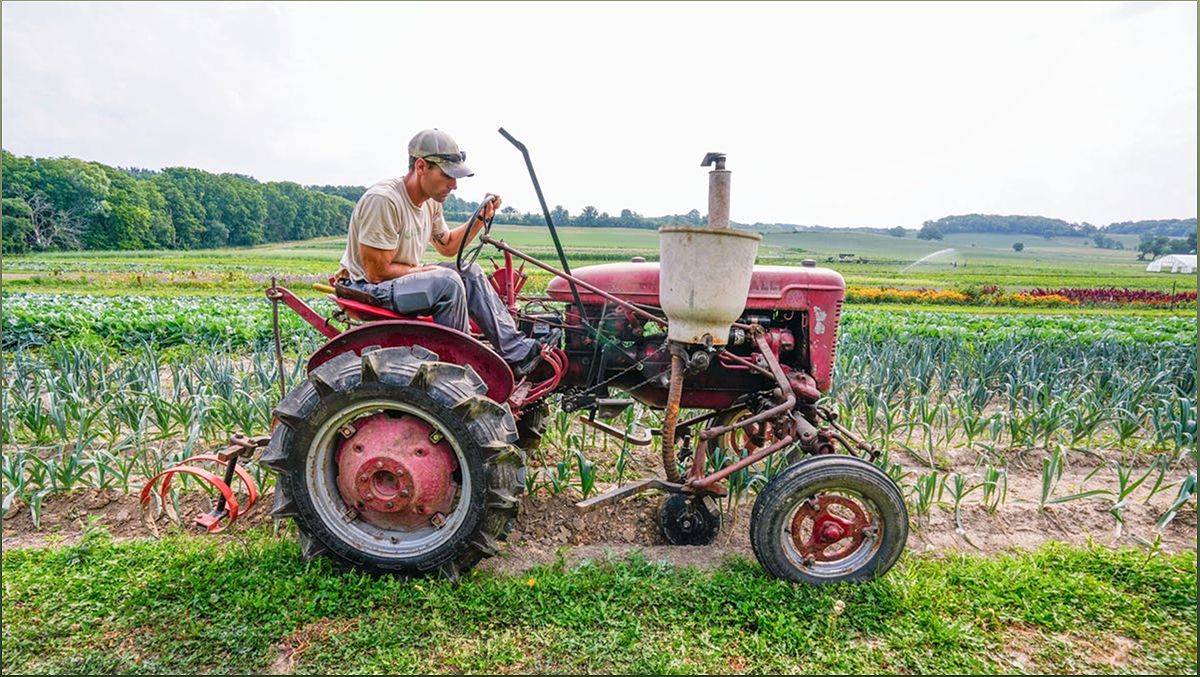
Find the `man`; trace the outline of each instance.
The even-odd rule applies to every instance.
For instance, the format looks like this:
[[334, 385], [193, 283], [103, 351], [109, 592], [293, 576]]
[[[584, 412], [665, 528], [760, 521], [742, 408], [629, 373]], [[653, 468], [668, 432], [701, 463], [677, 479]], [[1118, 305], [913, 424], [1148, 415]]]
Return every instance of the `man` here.
[[478, 265], [473, 264], [460, 275], [454, 262], [422, 266], [422, 258], [428, 242], [443, 256], [455, 256], [464, 237], [469, 242], [501, 205], [500, 197], [488, 195], [477, 219], [451, 230], [443, 218], [442, 203], [457, 186], [457, 179], [473, 176], [457, 143], [445, 132], [435, 129], [421, 131], [409, 143], [408, 173], [402, 177], [380, 181], [366, 191], [356, 205], [349, 224], [347, 248], [341, 260], [340, 276], [348, 277], [352, 288], [368, 293], [382, 305], [401, 313], [430, 312], [435, 322], [468, 333], [470, 317], [492, 345], [519, 377], [529, 375], [540, 362], [541, 343], [520, 333], [506, 307], [491, 288]]

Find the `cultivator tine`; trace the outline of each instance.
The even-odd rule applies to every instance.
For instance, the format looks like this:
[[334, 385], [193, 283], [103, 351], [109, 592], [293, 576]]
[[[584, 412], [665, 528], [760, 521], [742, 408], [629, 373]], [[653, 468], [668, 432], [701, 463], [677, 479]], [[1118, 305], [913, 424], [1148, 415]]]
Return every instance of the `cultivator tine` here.
[[[203, 527], [209, 533], [218, 533], [251, 509], [258, 500], [259, 494], [257, 483], [245, 468], [237, 465], [238, 458], [249, 458], [258, 449], [267, 445], [270, 438], [266, 436], [249, 438], [241, 434], [235, 434], [227, 447], [216, 454], [204, 454], [190, 457], [150, 479], [140, 492], [140, 501], [144, 511], [157, 499], [160, 507], [172, 521], [178, 521], [178, 517], [170, 503], [170, 487], [175, 476], [181, 474], [199, 478], [214, 487], [218, 492], [218, 499], [213, 510], [195, 517], [193, 523]], [[235, 476], [240, 480], [246, 491], [246, 501], [244, 505], [240, 505], [231, 486]], [[200, 462], [216, 463], [224, 465], [223, 477], [196, 465], [188, 465]]]

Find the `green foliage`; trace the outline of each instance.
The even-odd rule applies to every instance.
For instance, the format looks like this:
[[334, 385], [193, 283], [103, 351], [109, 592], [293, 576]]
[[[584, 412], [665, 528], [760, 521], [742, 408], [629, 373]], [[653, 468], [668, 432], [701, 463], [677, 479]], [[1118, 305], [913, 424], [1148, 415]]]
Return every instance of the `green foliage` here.
[[944, 239], [944, 235], [942, 231], [935, 222], [930, 221], [926, 221], [918, 233], [917, 238], [921, 240], [940, 240]]
[[943, 217], [930, 223], [945, 234], [969, 232], [1025, 234], [1051, 236], [1065, 236], [1078, 234], [1083, 228], [1083, 224], [1072, 224], [1062, 220], [1038, 216], [1025, 216], [1017, 215], [1009, 216], [974, 214]]
[[1147, 234], [1155, 236], [1184, 237], [1191, 235], [1194, 239], [1197, 228], [1197, 218], [1188, 218], [1186, 219], [1147, 220], [1133, 222], [1119, 222], [1108, 225], [1104, 230], [1110, 234]]
[[33, 229], [32, 218], [32, 211], [29, 205], [24, 199], [17, 197], [5, 197], [2, 202], [3, 206], [2, 239], [2, 251], [4, 255], [28, 253], [31, 249], [30, 238]]
[[68, 158], [21, 158], [3, 152], [3, 195], [5, 202], [5, 253], [67, 249], [116, 250], [248, 246], [270, 241], [296, 240], [343, 233], [354, 204], [342, 197], [300, 187], [291, 182], [261, 184], [250, 177], [234, 174], [214, 174], [190, 168], [169, 168], [159, 172], [120, 170], [97, 163]]
[[1098, 232], [1092, 236], [1093, 241], [1096, 247], [1101, 249], [1120, 250], [1124, 249], [1124, 243], [1114, 238], [1108, 236], [1103, 233]]
[[319, 185], [305, 186], [309, 191], [315, 191], [343, 198], [355, 204], [366, 190], [364, 186], [321, 185]]
[[[325, 559], [304, 563], [294, 542], [272, 538], [266, 529], [246, 533], [238, 542], [186, 537], [117, 543], [95, 527], [79, 545], [43, 550], [4, 550], [4, 673], [264, 673], [282, 668], [295, 673], [728, 673], [866, 673], [880, 670], [908, 673], [995, 673], [1192, 672], [1195, 664], [1196, 554], [1149, 556], [1136, 551], [1052, 546], [1033, 552], [988, 557], [907, 555], [886, 577], [868, 584], [815, 588], [768, 579], [757, 565], [739, 559], [705, 572], [676, 569], [637, 557], [567, 568], [557, 563], [512, 576], [474, 572], [456, 586], [444, 581], [370, 577], [337, 572]], [[1108, 648], [1120, 639], [1124, 658], [1114, 667]], [[1021, 658], [998, 649], [1019, 640]]]
[[1144, 260], [1148, 258], [1152, 259], [1171, 254], [1179, 254], [1194, 253], [1196, 249], [1196, 234], [1193, 230], [1188, 237], [1177, 239], [1161, 235], [1154, 235], [1143, 233], [1138, 244], [1138, 260]]

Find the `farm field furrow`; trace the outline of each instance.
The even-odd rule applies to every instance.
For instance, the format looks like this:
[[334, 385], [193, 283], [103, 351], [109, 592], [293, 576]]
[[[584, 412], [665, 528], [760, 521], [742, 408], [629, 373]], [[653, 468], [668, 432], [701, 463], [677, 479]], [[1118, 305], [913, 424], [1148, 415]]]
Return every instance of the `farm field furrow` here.
[[[1107, 508], [1111, 529], [1137, 518], [1128, 532], [1149, 543], [1161, 532], [1179, 540], [1178, 531], [1163, 532], [1195, 493], [1195, 325], [1188, 318], [1103, 315], [962, 314], [920, 310], [862, 310], [851, 307], [844, 314], [833, 389], [825, 400], [853, 430], [888, 453], [882, 461], [902, 487], [917, 520], [937, 514], [936, 506], [953, 506], [956, 522], [961, 509], [1005, 516], [1018, 508], [1006, 504], [1008, 493], [1026, 495], [1040, 516], [1049, 507], [1084, 499]], [[265, 433], [278, 392], [278, 371], [266, 342], [270, 334], [269, 305], [228, 298], [122, 298], [10, 295], [5, 297], [4, 336], [11, 344], [6, 355], [3, 418], [5, 510], [26, 512], [35, 531], [48, 497], [82, 489], [134, 491], [144, 479], [185, 458], [223, 443], [231, 432]], [[544, 445], [532, 456], [526, 489], [531, 496], [585, 496], [654, 471], [654, 446], [640, 456], [559, 414], [552, 422]], [[288, 350], [284, 379], [290, 388], [301, 376], [302, 360], [317, 344], [315, 335], [289, 313], [283, 314]], [[736, 472], [730, 479], [736, 501], [746, 500], [781, 467], [781, 460]], [[635, 406], [619, 424], [634, 428], [659, 425], [658, 413]], [[714, 469], [740, 455], [738, 449], [711, 456]], [[253, 474], [268, 491], [273, 477], [252, 463]]]

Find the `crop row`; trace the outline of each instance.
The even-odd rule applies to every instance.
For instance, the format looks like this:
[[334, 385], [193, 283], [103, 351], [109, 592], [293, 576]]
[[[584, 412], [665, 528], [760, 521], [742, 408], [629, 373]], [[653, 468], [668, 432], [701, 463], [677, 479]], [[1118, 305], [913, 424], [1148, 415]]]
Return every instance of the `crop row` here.
[[[882, 463], [901, 485], [918, 520], [935, 504], [953, 505], [956, 513], [969, 495], [991, 512], [1005, 504], [1008, 452], [1036, 447], [1052, 451], [1044, 460], [1042, 506], [1083, 497], [1110, 498], [1116, 520], [1132, 492], [1144, 484], [1150, 495], [1177, 488], [1184, 503], [1194, 490], [1186, 455], [1195, 451], [1194, 359], [1184, 350], [1143, 351], [1125, 344], [1053, 347], [997, 342], [976, 353], [952, 337], [941, 341], [877, 341], [862, 333], [846, 337], [830, 402], [856, 431], [891, 452]], [[124, 355], [83, 345], [63, 343], [11, 355], [6, 367], [2, 424], [5, 509], [18, 497], [36, 514], [48, 494], [87, 486], [135, 490], [142, 480], [238, 431], [266, 432], [281, 375], [267, 352], [193, 350], [173, 351], [169, 360], [147, 345]], [[526, 476], [529, 493], [570, 491], [588, 497], [602, 484], [629, 481], [643, 472], [629, 447], [575, 424], [567, 414], [558, 410]], [[1067, 457], [1116, 447], [1122, 458], [1105, 460], [1115, 473], [1117, 484], [1064, 495], [1055, 488]], [[730, 504], [764, 485], [783, 465], [782, 455], [730, 476]], [[942, 454], [956, 447], [979, 453], [977, 469], [969, 473], [945, 471]], [[617, 424], [628, 428], [659, 425], [658, 414], [635, 406]], [[902, 451], [929, 461], [929, 471], [914, 475], [892, 461]], [[712, 471], [745, 454], [744, 450], [715, 450], [709, 460]], [[299, 380], [303, 362], [288, 362], [282, 377], [288, 388]], [[262, 485], [271, 482], [260, 466], [251, 465]]]
[[[5, 350], [17, 350], [50, 344], [63, 339], [93, 338], [119, 348], [144, 344], [156, 348], [201, 344], [238, 347], [257, 345], [272, 336], [272, 315], [269, 301], [264, 298], [208, 297], [170, 297], [164, 298], [133, 296], [106, 297], [33, 294], [6, 294], [3, 298], [3, 346]], [[300, 317], [282, 306], [279, 315], [282, 332], [287, 337], [302, 336], [312, 331]], [[318, 299], [314, 306], [321, 312], [332, 312], [332, 303]]]
[[1195, 307], [1198, 295], [1193, 291], [1174, 293], [1159, 291], [1109, 288], [1091, 289], [1084, 288], [1036, 289], [1025, 291], [1006, 292], [996, 286], [956, 289], [903, 289], [891, 287], [873, 287], [849, 286], [846, 295], [849, 303], [884, 303], [934, 305], [963, 305], [1054, 308], [1079, 306], [1120, 308], [1126, 307], [1177, 308]]
[[1035, 289], [1030, 292], [1031, 296], [1040, 297], [1056, 296], [1066, 298], [1075, 303], [1091, 305], [1114, 306], [1126, 304], [1157, 306], [1171, 306], [1196, 305], [1197, 294], [1194, 290], [1178, 293], [1150, 290], [1136, 290], [1125, 288], [1109, 288], [1077, 288]]
[[[14, 350], [49, 344], [64, 338], [92, 337], [119, 347], [145, 343], [158, 348], [201, 343], [251, 347], [270, 338], [272, 332], [270, 303], [264, 298], [208, 297], [110, 297], [31, 294], [4, 294], [2, 319], [3, 349]], [[1091, 344], [1095, 342], [1155, 346], [1165, 344], [1195, 344], [1195, 320], [1187, 317], [1082, 316], [1012, 315], [975, 315], [915, 310], [861, 311], [850, 307], [844, 313], [842, 337], [870, 336], [878, 340], [954, 336], [977, 343], [988, 343], [1016, 337], [1049, 343]], [[293, 339], [314, 333], [296, 314], [284, 307], [279, 314], [284, 335]], [[323, 314], [333, 311], [330, 302], [318, 298], [313, 305]]]
[[[928, 460], [930, 471], [905, 485], [918, 515], [935, 490], [961, 496], [973, 487], [993, 503], [1008, 451], [1034, 449], [1095, 454], [1094, 450], [1117, 449], [1124, 458], [1118, 474], [1128, 480], [1129, 467], [1143, 454], [1155, 454], [1157, 467], [1174, 469], [1196, 447], [1195, 328], [1188, 318], [988, 316], [930, 312], [859, 311], [847, 310], [840, 334], [834, 389], [827, 400], [856, 431], [883, 448]], [[217, 299], [94, 299], [11, 295], [5, 298], [5, 337], [23, 330], [22, 348], [6, 354], [0, 425], [5, 503], [19, 496], [33, 507], [48, 493], [83, 486], [123, 487], [238, 431], [257, 433], [267, 430], [280, 376], [269, 350], [246, 350], [270, 336], [270, 307], [265, 301]], [[594, 491], [598, 483], [630, 479], [628, 448], [622, 448], [615, 463], [594, 460], [596, 440], [576, 433], [564, 415], [558, 416], [528, 478], [532, 489]], [[942, 472], [944, 451], [963, 448], [979, 454], [981, 474], [974, 482]], [[288, 311], [281, 314], [292, 355], [307, 355], [320, 339]], [[734, 500], [768, 479], [777, 468], [759, 465], [731, 477]], [[301, 377], [302, 362], [289, 359], [282, 378], [289, 387]]]

